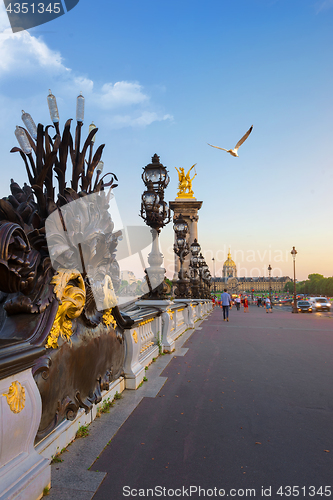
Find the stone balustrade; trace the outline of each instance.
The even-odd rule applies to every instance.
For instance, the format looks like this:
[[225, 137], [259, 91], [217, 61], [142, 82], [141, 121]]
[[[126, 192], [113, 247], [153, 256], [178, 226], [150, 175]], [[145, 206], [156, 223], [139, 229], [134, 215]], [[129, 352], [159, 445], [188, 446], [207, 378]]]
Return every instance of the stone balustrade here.
[[[43, 489], [50, 485], [50, 460], [73, 440], [79, 427], [90, 423], [96, 416], [98, 408], [107, 399], [112, 400], [116, 392], [120, 393], [125, 389], [137, 389], [144, 379], [146, 366], [161, 353], [171, 353], [175, 348], [175, 340], [187, 330], [195, 327], [196, 321], [204, 318], [212, 309], [212, 301], [203, 299], [196, 300], [156, 301], [139, 301], [128, 307], [125, 313], [134, 320], [132, 327], [121, 331], [117, 326], [118, 335], [123, 335], [126, 346], [123, 375], [111, 383], [109, 389], [102, 392], [102, 400], [88, 412], [81, 409], [74, 420], [64, 420], [34, 447], [33, 443], [41, 416], [41, 401], [39, 392], [31, 373], [32, 357], [26, 356], [28, 361], [22, 364], [22, 370], [2, 379], [0, 370], [0, 386], [1, 392], [0, 409], [2, 417], [0, 423], [0, 500], [11, 498], [29, 500], [35, 500], [41, 496]], [[9, 403], [10, 396], [18, 387], [25, 396], [24, 407], [11, 407]]]
[[32, 375], [31, 366], [43, 350], [27, 343], [23, 346], [8, 342], [8, 345], [1, 345], [0, 356], [0, 500], [35, 500], [41, 497], [44, 489], [50, 486], [51, 476], [50, 461], [39, 454], [34, 447], [34, 442], [42, 414], [42, 403], [39, 391]]
[[155, 358], [162, 352], [172, 352], [175, 347], [175, 340], [187, 330], [195, 327], [195, 322], [207, 315], [212, 308], [212, 302], [209, 300], [177, 300], [172, 303], [165, 301], [154, 301], [155, 307], [154, 313], [149, 309], [153, 301], [140, 301], [130, 310], [125, 311], [136, 321], [131, 329], [124, 332], [126, 344], [126, 356], [124, 368], [126, 389], [136, 389], [142, 382], [145, 372], [144, 368]]

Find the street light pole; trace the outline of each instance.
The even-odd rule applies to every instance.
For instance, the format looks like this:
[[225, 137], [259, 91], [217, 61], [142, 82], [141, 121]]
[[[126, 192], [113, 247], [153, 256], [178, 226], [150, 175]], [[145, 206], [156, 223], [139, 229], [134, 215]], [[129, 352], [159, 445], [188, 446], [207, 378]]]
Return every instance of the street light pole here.
[[214, 296], [216, 291], [215, 285], [216, 287], [215, 278], [216, 278], [215, 273], [215, 259], [213, 256], [212, 260], [213, 262], [213, 266], [214, 282], [214, 288], [213, 286]]
[[291, 252], [291, 253], [293, 257], [293, 262], [294, 280], [294, 296], [292, 313], [298, 313], [297, 305], [296, 292], [296, 280], [295, 261], [297, 252], [294, 246]]
[[272, 304], [271, 289], [271, 273], [272, 269], [270, 263], [268, 267], [269, 277], [269, 298], [271, 305], [272, 308]]

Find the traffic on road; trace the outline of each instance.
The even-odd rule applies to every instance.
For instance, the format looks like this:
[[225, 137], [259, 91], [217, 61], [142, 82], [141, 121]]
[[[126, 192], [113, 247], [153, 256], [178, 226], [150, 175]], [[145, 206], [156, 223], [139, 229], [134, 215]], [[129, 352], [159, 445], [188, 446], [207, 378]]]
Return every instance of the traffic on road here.
[[[303, 294], [296, 295], [297, 307], [297, 312], [302, 313], [329, 313], [333, 312], [333, 298], [322, 296], [311, 296]], [[242, 306], [244, 306], [244, 301], [247, 301], [249, 305], [261, 307], [265, 307], [270, 294], [258, 294], [254, 295], [251, 293], [231, 294], [231, 307], [234, 306], [238, 309]], [[289, 294], [276, 295], [272, 294], [270, 301], [273, 308], [280, 308], [291, 311], [293, 307], [294, 297]], [[218, 293], [213, 296], [213, 302], [217, 305], [219, 305], [220, 299]]]

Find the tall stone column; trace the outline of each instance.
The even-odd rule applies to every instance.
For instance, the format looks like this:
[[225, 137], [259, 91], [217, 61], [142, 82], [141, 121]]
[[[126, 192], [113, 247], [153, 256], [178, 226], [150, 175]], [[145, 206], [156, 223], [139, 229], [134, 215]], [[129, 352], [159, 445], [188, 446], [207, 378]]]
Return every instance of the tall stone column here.
[[[171, 210], [173, 210], [174, 214], [173, 219], [175, 220], [180, 213], [187, 223], [189, 228], [189, 232], [187, 236], [187, 241], [190, 246], [194, 242], [194, 238], [198, 240], [198, 235], [197, 224], [199, 217], [198, 212], [204, 202], [198, 201], [194, 198], [187, 199], [185, 198], [183, 199], [179, 198], [169, 202], [169, 206]], [[178, 274], [180, 267], [179, 257], [175, 253], [175, 262], [174, 279], [178, 279]], [[187, 271], [189, 270], [189, 266], [191, 254], [189, 253], [185, 259], [183, 265], [183, 269]]]

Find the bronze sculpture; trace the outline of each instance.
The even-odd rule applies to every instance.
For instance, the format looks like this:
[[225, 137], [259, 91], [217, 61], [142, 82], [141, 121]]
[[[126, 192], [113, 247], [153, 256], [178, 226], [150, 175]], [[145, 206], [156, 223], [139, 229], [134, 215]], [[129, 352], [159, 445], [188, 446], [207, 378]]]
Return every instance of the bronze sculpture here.
[[194, 194], [192, 188], [192, 182], [196, 175], [196, 172], [192, 178], [190, 176], [191, 169], [195, 168], [195, 164], [187, 171], [186, 175], [183, 167], [179, 168], [175, 167], [178, 173], [179, 182], [178, 187], [177, 198], [179, 199], [194, 198]]
[[[120, 285], [119, 268], [116, 258], [116, 248], [120, 233], [113, 232], [113, 223], [108, 210], [109, 197], [106, 188], [115, 189], [117, 178], [112, 172], [102, 176], [98, 168], [104, 145], [99, 146], [93, 155], [93, 145], [97, 127], [91, 129], [82, 149], [80, 147], [83, 116], [77, 119], [74, 141], [70, 130], [71, 120], [67, 121], [61, 135], [57, 116], [53, 116], [53, 126], [34, 125], [30, 115], [24, 112], [25, 125], [28, 117], [29, 130], [17, 126], [16, 136], [21, 138], [22, 147], [10, 150], [20, 154], [24, 162], [30, 185], [26, 184], [22, 188], [12, 180], [10, 185], [11, 193], [6, 199], [0, 200], [0, 347], [15, 345], [23, 359], [33, 349], [40, 354], [34, 362], [33, 373], [42, 397], [43, 409], [37, 440], [45, 436], [65, 418], [74, 419], [80, 407], [89, 412], [93, 404], [101, 401], [101, 391], [122, 374], [125, 351], [122, 332], [134, 322], [121, 314], [114, 300], [114, 292]], [[87, 204], [89, 211], [81, 207], [70, 223], [64, 226], [66, 210], [75, 202], [87, 199], [95, 195], [97, 205]], [[45, 226], [53, 213], [63, 224], [59, 232], [54, 225], [47, 238]], [[96, 282], [104, 294], [103, 309], [97, 306], [93, 291]], [[66, 179], [67, 163], [71, 163], [71, 187], [67, 186]], [[53, 243], [56, 249], [57, 267], [49, 256]], [[74, 234], [82, 234], [82, 241], [77, 245]], [[6, 365], [6, 355], [4, 350], [0, 363]], [[56, 133], [51, 139], [50, 131], [54, 125]], [[48, 99], [54, 103], [55, 97], [50, 93]], [[83, 270], [76, 264], [83, 261]]]

